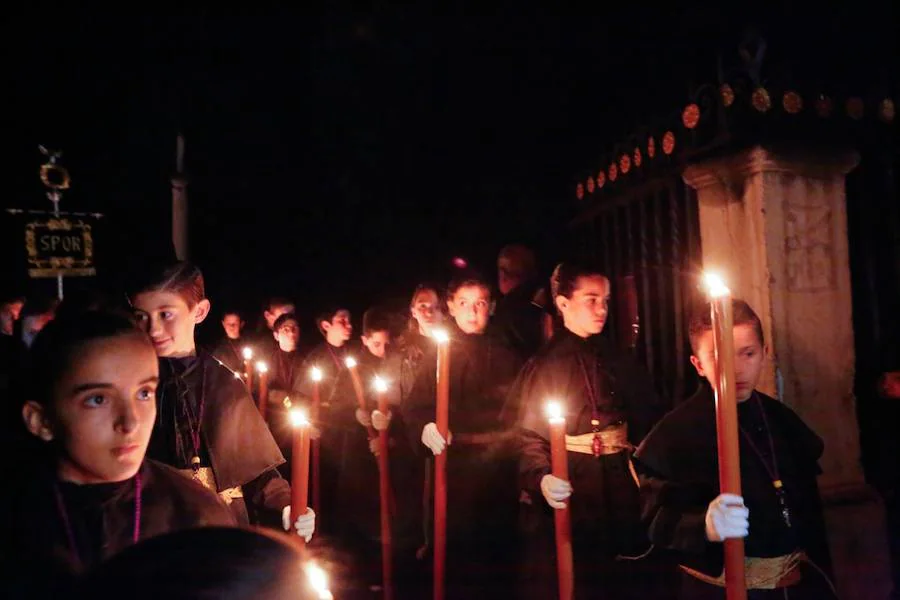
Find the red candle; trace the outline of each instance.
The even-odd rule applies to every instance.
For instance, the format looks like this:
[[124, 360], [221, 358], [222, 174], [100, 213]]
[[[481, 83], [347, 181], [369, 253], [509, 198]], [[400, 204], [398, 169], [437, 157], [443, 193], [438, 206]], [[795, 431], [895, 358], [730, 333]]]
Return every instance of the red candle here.
[[[319, 468], [320, 458], [320, 447], [318, 438], [311, 441], [312, 460], [311, 464], [313, 495], [313, 509], [316, 511], [317, 515], [321, 515]], [[315, 366], [311, 368], [310, 375], [313, 382], [311, 413], [310, 415], [313, 426], [320, 427], [320, 383], [323, 377], [322, 370]]]
[[266, 414], [268, 398], [268, 369], [266, 363], [260, 360], [256, 365], [259, 377], [258, 404], [259, 411], [264, 420], [266, 418]]
[[[447, 493], [446, 464], [448, 448], [435, 457], [434, 527], [434, 567], [433, 596], [434, 600], [443, 600], [445, 591], [444, 586], [446, 554], [446, 525]], [[449, 336], [445, 331], [435, 330], [432, 334], [438, 345], [436, 383], [436, 418], [435, 423], [440, 434], [446, 441], [449, 436], [449, 377], [450, 369]]]
[[[358, 407], [363, 411], [367, 411], [367, 407], [362, 384], [356, 368], [357, 364], [356, 360], [352, 357], [347, 357], [345, 360], [345, 364], [350, 374], [353, 387], [358, 403]], [[368, 428], [369, 439], [373, 439], [377, 437], [377, 433], [370, 425]]]
[[252, 372], [251, 363], [253, 355], [253, 350], [249, 347], [243, 347], [242, 353], [244, 360], [244, 374], [247, 386], [252, 391]]
[[[710, 298], [716, 371], [713, 385], [716, 402], [717, 436], [720, 492], [741, 495], [740, 464], [735, 372], [734, 367], [733, 310], [731, 293], [719, 276], [706, 273], [705, 278]], [[747, 596], [745, 583], [744, 546], [743, 539], [726, 539], [724, 543], [726, 596], [728, 600], [746, 600]]]
[[[555, 532], [558, 575], [559, 596], [560, 600], [572, 600], [574, 588], [573, 554], [571, 536], [571, 526], [568, 502], [566, 507], [561, 509], [554, 509]], [[547, 410], [549, 421], [549, 436], [551, 456], [551, 474], [555, 477], [567, 481], [569, 480], [565, 437], [566, 433], [566, 423], [559, 403], [553, 402], [547, 405]]]
[[[384, 597], [387, 600], [393, 599], [392, 568], [392, 541], [390, 512], [391, 496], [390, 477], [388, 455], [388, 430], [378, 431], [380, 448], [378, 459], [379, 475], [380, 507], [380, 518], [382, 549], [382, 566]], [[388, 388], [387, 383], [381, 378], [376, 375], [373, 386], [378, 396], [378, 410], [386, 415], [389, 409], [386, 393]]]
[[293, 427], [292, 452], [291, 510], [291, 527], [298, 518], [306, 513], [308, 508], [308, 489], [310, 441], [309, 430], [310, 424], [302, 410], [298, 409], [292, 409], [290, 414]]

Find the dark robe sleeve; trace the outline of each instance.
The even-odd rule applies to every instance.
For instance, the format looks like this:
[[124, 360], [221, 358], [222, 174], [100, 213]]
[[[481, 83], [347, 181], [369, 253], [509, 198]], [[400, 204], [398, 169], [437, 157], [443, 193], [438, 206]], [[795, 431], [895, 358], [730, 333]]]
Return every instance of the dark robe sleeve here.
[[716, 438], [714, 418], [710, 419], [700, 402], [688, 401], [664, 418], [647, 436], [634, 455], [633, 464], [639, 476], [642, 520], [653, 543], [659, 547], [711, 559], [715, 563], [721, 560], [721, 544], [714, 544], [705, 538], [705, 517], [709, 502], [717, 496]]
[[[330, 400], [330, 426], [338, 430], [348, 431], [354, 427], [361, 427], [356, 420], [355, 412], [358, 407], [358, 402], [352, 381], [352, 377], [349, 370], [345, 369], [340, 372], [334, 385]], [[359, 374], [363, 381], [363, 375]]]
[[421, 432], [427, 424], [435, 421], [436, 399], [436, 352], [429, 352], [424, 356], [408, 398], [404, 410], [411, 446], [424, 454], [430, 455], [431, 453], [421, 442]]
[[539, 492], [541, 479], [551, 471], [549, 442], [548, 438], [549, 434], [546, 416], [541, 414], [542, 407], [541, 396], [546, 393], [538, 375], [536, 362], [532, 359], [523, 369], [514, 388], [519, 390], [520, 397], [519, 401], [520, 427], [518, 428], [520, 457], [519, 462], [519, 475], [521, 484], [527, 491]]
[[243, 486], [245, 500], [252, 506], [267, 511], [269, 519], [277, 519], [280, 523], [280, 518], [284, 507], [291, 504], [291, 494], [290, 487], [287, 481], [281, 477], [277, 470], [271, 469]]

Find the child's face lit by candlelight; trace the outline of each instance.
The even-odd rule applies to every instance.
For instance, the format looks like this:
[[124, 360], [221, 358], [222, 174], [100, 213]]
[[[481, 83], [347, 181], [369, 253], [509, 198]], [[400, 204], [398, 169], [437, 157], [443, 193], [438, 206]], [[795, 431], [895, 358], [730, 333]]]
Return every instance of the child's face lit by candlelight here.
[[370, 333], [368, 336], [364, 335], [361, 338], [363, 344], [371, 354], [379, 358], [383, 358], [386, 354], [387, 348], [390, 343], [390, 334], [386, 331], [375, 331]]
[[484, 332], [488, 324], [490, 307], [490, 292], [480, 285], [472, 285], [459, 288], [448, 302], [449, 312], [456, 322], [458, 327], [466, 334], [480, 334]]
[[158, 356], [178, 358], [195, 354], [194, 330], [197, 324], [201, 323], [209, 313], [210, 307], [209, 301], [204, 299], [191, 308], [179, 294], [166, 291], [154, 291], [137, 294], [132, 302], [138, 322], [150, 336]]
[[273, 333], [275, 339], [279, 345], [280, 349], [285, 352], [292, 352], [296, 350], [300, 334], [300, 329], [298, 323], [292, 320], [288, 320], [287, 322], [283, 323], [279, 329]]
[[[733, 326], [735, 361], [736, 399], [740, 402], [750, 398], [759, 381], [766, 352], [766, 348], [761, 342], [752, 323]], [[696, 354], [691, 356], [691, 361], [700, 376], [706, 378], [712, 385], [715, 372], [714, 335], [712, 330], [704, 332], [696, 341]]]
[[411, 315], [417, 321], [421, 333], [428, 334], [434, 326], [440, 323], [443, 318], [437, 294], [432, 290], [423, 290], [417, 294], [411, 307]]
[[349, 311], [345, 310], [340, 310], [334, 316], [330, 322], [323, 321], [322, 327], [330, 341], [335, 342], [343, 343], [349, 340], [352, 336], [353, 328]]
[[56, 385], [49, 408], [30, 400], [23, 409], [23, 416], [30, 433], [47, 442], [54, 440], [61, 446], [57, 472], [62, 480], [83, 484], [123, 481], [133, 477], [143, 461], [156, 415], [156, 390], [158, 382], [158, 362], [152, 347], [137, 333], [95, 340], [86, 343]]
[[230, 313], [231, 314], [226, 314], [222, 320], [222, 325], [226, 335], [230, 339], [235, 340], [240, 338], [241, 333], [244, 323], [238, 314]]

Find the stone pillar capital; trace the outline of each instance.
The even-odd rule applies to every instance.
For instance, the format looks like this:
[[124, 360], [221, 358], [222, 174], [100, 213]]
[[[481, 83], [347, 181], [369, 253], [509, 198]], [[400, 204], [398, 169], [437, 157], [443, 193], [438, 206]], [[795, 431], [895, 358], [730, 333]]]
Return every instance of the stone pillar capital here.
[[689, 165], [683, 173], [683, 180], [696, 190], [721, 186], [732, 188], [738, 183], [742, 183], [747, 177], [760, 173], [775, 172], [790, 173], [812, 179], [828, 179], [838, 176], [844, 176], [856, 167], [859, 161], [859, 154], [855, 151], [842, 148], [803, 148], [783, 146], [774, 147], [755, 146], [726, 157], [709, 159], [700, 163]]

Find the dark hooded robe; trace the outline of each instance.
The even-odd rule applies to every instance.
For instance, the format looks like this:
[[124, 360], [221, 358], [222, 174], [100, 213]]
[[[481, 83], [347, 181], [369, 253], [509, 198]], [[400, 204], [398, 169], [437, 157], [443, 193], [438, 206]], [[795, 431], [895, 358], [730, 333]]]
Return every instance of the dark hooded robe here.
[[[556, 573], [553, 528], [553, 509], [546, 502], [540, 488], [541, 478], [551, 472], [547, 402], [552, 399], [562, 405], [567, 435], [587, 437], [586, 452], [567, 451], [569, 479], [574, 491], [569, 501], [572, 529], [576, 598], [620, 598], [639, 591], [639, 582], [633, 574], [634, 561], [616, 561], [619, 556], [640, 556], [649, 548], [641, 523], [638, 485], [630, 470], [629, 460], [632, 448], [662, 414], [662, 405], [648, 374], [628, 356], [617, 351], [600, 336], [582, 338], [562, 328], [522, 371], [511, 401], [520, 401], [521, 435], [519, 471], [523, 487], [528, 494], [522, 524], [529, 539], [524, 578], [525, 596], [538, 598], [556, 594]], [[602, 448], [600, 456], [592, 454], [592, 419], [597, 421], [596, 429], [607, 436], [617, 431], [621, 439]]]
[[[198, 476], [206, 485], [220, 494], [232, 510], [239, 525], [252, 521], [280, 527], [283, 507], [290, 505], [290, 487], [276, 469], [285, 461], [250, 395], [246, 385], [231, 372], [208, 354], [201, 353], [197, 356], [181, 359], [160, 358], [160, 383], [157, 393], [157, 417], [147, 456], [172, 466], [192, 476], [192, 458], [199, 456], [201, 472]], [[199, 423], [199, 438], [195, 438]], [[195, 451], [194, 442], [200, 442]]]
[[[830, 567], [822, 509], [816, 478], [821, 473], [818, 462], [823, 450], [823, 441], [786, 405], [756, 391], [753, 397], [738, 404], [741, 484], [744, 501], [749, 511], [750, 533], [745, 539], [745, 556], [765, 558], [788, 555], [796, 550], [803, 550], [816, 565], [828, 574]], [[720, 577], [723, 569], [723, 544], [707, 541], [705, 531], [705, 517], [709, 503], [719, 495], [718, 461], [715, 402], [711, 387], [705, 382], [697, 394], [668, 414], [651, 432], [639, 447], [633, 459], [641, 481], [642, 517], [654, 545], [675, 552], [680, 565], [709, 578]], [[812, 576], [805, 567], [801, 585], [789, 588], [791, 598], [830, 598], [827, 586], [818, 574]], [[724, 589], [703, 582], [683, 571], [683, 598], [724, 598]], [[788, 511], [787, 520], [774, 483], [772, 448]], [[751, 591], [759, 598], [784, 598], [784, 589]]]
[[216, 495], [172, 468], [151, 460], [145, 460], [140, 469], [140, 510], [136, 509], [136, 477], [122, 482], [80, 485], [59, 481], [50, 468], [42, 468], [17, 487], [18, 494], [5, 494], [1, 514], [4, 520], [1, 563], [4, 598], [32, 598], [65, 597], [72, 578], [133, 544], [136, 522], [139, 541], [183, 529], [208, 526], [232, 526], [236, 524], [232, 513]]

